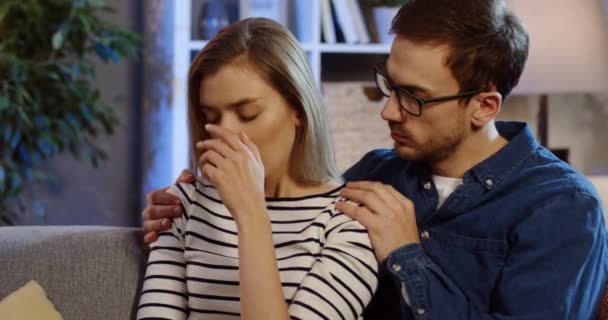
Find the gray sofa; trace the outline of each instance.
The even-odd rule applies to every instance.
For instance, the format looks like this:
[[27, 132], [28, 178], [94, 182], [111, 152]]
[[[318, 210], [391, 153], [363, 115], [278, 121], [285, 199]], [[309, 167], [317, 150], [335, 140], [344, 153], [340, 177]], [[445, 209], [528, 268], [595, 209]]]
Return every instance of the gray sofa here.
[[30, 227], [0, 227], [0, 300], [31, 280], [35, 280], [39, 282], [56, 308], [66, 320], [91, 319], [134, 319], [137, 297], [144, 273], [147, 256], [146, 246], [142, 242], [142, 230], [134, 228], [73, 226], [34, 226]]

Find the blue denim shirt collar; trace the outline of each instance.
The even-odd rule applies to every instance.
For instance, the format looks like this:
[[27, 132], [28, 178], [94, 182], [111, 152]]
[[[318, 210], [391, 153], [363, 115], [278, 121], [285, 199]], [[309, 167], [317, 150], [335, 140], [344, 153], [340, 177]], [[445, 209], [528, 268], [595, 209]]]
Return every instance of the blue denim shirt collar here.
[[502, 148], [495, 154], [475, 166], [466, 173], [464, 177], [464, 183], [474, 178], [481, 183], [486, 189], [490, 189], [501, 183], [512, 171], [516, 169], [539, 147], [530, 128], [526, 123], [518, 122], [496, 122], [498, 133], [510, 142]]
[[[521, 165], [539, 146], [528, 124], [521, 122], [509, 121], [511, 122], [497, 121], [496, 128], [500, 135], [509, 141], [507, 144], [496, 153], [467, 171], [462, 179], [465, 184], [473, 181], [477, 181], [483, 185], [485, 189], [490, 189], [494, 187]], [[416, 162], [412, 165], [419, 178], [419, 188], [423, 189], [425, 183], [432, 180], [432, 172], [426, 163]]]

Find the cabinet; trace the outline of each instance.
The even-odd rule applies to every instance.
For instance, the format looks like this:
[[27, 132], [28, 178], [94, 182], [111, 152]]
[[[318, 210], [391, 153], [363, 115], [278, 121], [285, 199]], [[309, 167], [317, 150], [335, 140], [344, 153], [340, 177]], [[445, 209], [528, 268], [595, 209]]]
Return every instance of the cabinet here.
[[[189, 167], [187, 118], [187, 76], [190, 63], [195, 54], [207, 44], [205, 27], [214, 28], [244, 18], [256, 15], [255, 4], [263, 4], [269, 2], [264, 0], [180, 0], [174, 2], [174, 39], [172, 110], [172, 162], [171, 167], [173, 177], [177, 177], [183, 168]], [[372, 65], [386, 58], [390, 48], [389, 44], [374, 43], [368, 44], [323, 43], [321, 35], [321, 10], [322, 0], [279, 0], [281, 21], [296, 36], [307, 55], [315, 80], [319, 86], [325, 81], [364, 80], [373, 80]], [[222, 8], [217, 9], [217, 3], [223, 4]]]

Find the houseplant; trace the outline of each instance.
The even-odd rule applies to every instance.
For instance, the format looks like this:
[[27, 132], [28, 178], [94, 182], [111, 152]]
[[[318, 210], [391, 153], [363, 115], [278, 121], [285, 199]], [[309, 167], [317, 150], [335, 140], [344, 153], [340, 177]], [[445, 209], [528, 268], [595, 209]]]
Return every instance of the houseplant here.
[[96, 143], [96, 137], [111, 134], [118, 122], [113, 105], [100, 101], [100, 92], [94, 85], [95, 72], [93, 60], [96, 56], [105, 62], [119, 63], [122, 57], [135, 57], [140, 37], [108, 21], [106, 17], [114, 11], [101, 0], [2, 0], [0, 5], [0, 224], [15, 224], [16, 212], [21, 211], [20, 196], [29, 183], [49, 179], [51, 175], [40, 167], [42, 162], [67, 150], [75, 157], [86, 160], [94, 167], [108, 156]]
[[404, 5], [409, 0], [361, 0], [362, 5], [372, 10], [372, 16], [378, 40], [378, 42], [387, 44], [392, 42], [394, 36], [389, 34], [392, 21], [400, 7]]

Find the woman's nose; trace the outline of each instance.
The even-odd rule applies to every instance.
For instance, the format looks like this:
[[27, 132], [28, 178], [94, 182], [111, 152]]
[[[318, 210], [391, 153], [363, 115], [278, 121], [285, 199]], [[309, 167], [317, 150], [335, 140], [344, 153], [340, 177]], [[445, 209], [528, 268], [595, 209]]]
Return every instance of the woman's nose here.
[[241, 132], [240, 123], [234, 116], [230, 115], [223, 115], [218, 125], [221, 127], [229, 130], [235, 133]]

